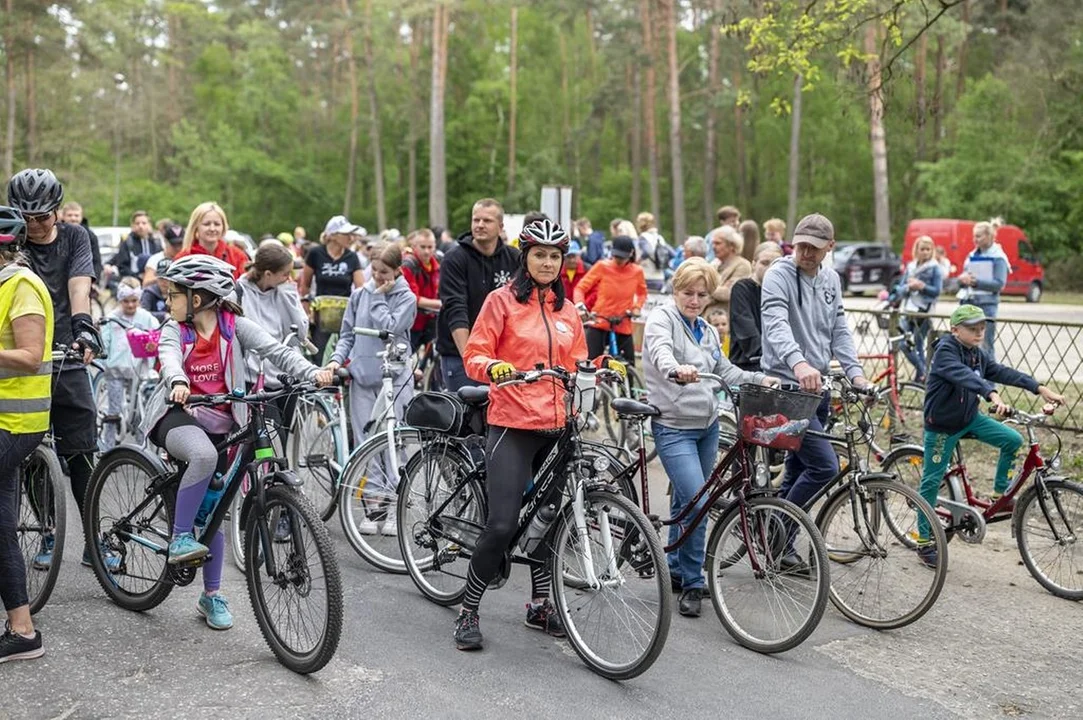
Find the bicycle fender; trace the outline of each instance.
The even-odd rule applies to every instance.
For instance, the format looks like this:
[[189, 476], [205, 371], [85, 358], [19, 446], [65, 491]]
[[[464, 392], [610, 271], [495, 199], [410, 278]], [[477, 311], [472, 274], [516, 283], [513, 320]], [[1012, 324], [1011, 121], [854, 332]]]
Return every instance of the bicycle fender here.
[[905, 453], [915, 451], [921, 454], [924, 454], [924, 447], [914, 444], [907, 444], [898, 446], [890, 451], [885, 457], [881, 464], [881, 467], [885, 467], [899, 456]]

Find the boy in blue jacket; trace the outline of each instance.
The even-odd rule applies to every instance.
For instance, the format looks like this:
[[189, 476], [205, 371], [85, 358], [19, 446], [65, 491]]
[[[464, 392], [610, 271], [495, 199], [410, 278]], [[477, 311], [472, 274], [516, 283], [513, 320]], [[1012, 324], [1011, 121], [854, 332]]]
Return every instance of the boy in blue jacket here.
[[[1062, 404], [1064, 398], [1026, 374], [997, 363], [982, 349], [987, 319], [980, 306], [962, 305], [951, 314], [951, 335], [938, 343], [929, 371], [924, 408], [924, 467], [920, 493], [934, 508], [945, 469], [959, 440], [967, 434], [1000, 450], [992, 498], [995, 503], [1009, 487], [1009, 474], [1023, 440], [1019, 433], [990, 416], [978, 412], [978, 396], [990, 401], [995, 418], [1003, 419], [1011, 410], [997, 392], [994, 382], [1024, 388], [1051, 403]], [[936, 567], [938, 560], [935, 545], [921, 543], [929, 538], [930, 530], [923, 515], [919, 519], [919, 557], [928, 567]], [[1009, 514], [1014, 508], [1014, 503], [1006, 503], [1000, 512]]]

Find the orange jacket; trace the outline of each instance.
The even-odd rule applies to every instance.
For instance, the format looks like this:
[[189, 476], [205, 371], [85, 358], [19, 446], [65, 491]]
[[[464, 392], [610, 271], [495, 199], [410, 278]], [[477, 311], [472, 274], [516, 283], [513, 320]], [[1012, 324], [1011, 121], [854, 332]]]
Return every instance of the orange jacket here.
[[[471, 331], [463, 357], [466, 373], [477, 382], [491, 382], [486, 371], [493, 362], [504, 361], [523, 371], [533, 370], [540, 362], [545, 368], [560, 367], [574, 373], [577, 361], [585, 360], [588, 356], [582, 323], [572, 303], [566, 300], [559, 312], [554, 309], [554, 294], [547, 290], [544, 306], [539, 303], [538, 293], [534, 291], [526, 303], [519, 303], [510, 284], [489, 294]], [[546, 430], [562, 428], [566, 423], [565, 392], [561, 384], [552, 378], [543, 378], [536, 383], [514, 385], [503, 388], [492, 387], [487, 419], [491, 425], [530, 430]]]
[[207, 254], [222, 260], [232, 266], [235, 280], [241, 278], [249, 261], [247, 254], [242, 250], [223, 240], [219, 240], [213, 254], [195, 240], [190, 250], [183, 250], [174, 255], [174, 261], [188, 255], [199, 254]]
[[[624, 315], [628, 310], [641, 310], [647, 298], [647, 288], [643, 269], [638, 264], [630, 263], [620, 266], [611, 258], [594, 264], [574, 289], [574, 303], [581, 303], [596, 287], [597, 295], [591, 310], [601, 317], [614, 317]], [[618, 333], [627, 335], [633, 332], [631, 320], [626, 318], [613, 329]], [[609, 331], [608, 321], [600, 320], [593, 324], [598, 329]]]

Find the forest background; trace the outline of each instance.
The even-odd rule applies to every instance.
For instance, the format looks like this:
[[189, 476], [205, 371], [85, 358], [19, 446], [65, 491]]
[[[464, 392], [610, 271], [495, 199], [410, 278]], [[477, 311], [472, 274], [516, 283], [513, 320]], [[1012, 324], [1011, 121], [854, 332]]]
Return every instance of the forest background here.
[[758, 221], [819, 211], [834, 219], [839, 240], [879, 241], [899, 246], [907, 223], [914, 217], [1001, 218], [1023, 227], [1045, 259], [1053, 288], [1083, 290], [1083, 2], [1076, 0], [302, 0], [0, 0], [0, 49], [5, 85], [0, 101], [0, 178], [26, 166], [51, 166], [96, 225], [123, 224], [135, 208], [184, 221], [193, 206], [211, 198], [225, 205], [232, 226], [254, 235], [306, 226], [313, 236], [329, 216], [342, 212], [371, 230], [439, 225], [466, 230], [473, 200], [495, 195], [511, 213], [534, 209], [543, 184], [574, 185], [577, 211], [604, 229], [610, 219], [652, 210], [670, 240], [707, 231], [720, 204], [733, 204]]

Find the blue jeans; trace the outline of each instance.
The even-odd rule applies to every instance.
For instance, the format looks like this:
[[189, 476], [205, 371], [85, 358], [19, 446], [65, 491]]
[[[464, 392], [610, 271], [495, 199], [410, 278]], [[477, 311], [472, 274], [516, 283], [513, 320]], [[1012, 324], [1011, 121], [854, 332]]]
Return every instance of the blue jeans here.
[[994, 321], [998, 314], [999, 302], [999, 296], [985, 296], [978, 299], [972, 299], [964, 301], [960, 304], [971, 304], [981, 308], [986, 316], [990, 321], [986, 323], [986, 329], [982, 346], [991, 359], [995, 360], [995, 340], [996, 324]]
[[903, 352], [907, 359], [915, 369], [915, 381], [925, 382], [926, 372], [926, 363], [925, 352], [926, 340], [930, 327], [930, 320], [926, 318], [909, 318], [904, 316], [900, 320], [900, 330], [909, 335], [912, 342], [912, 346], [904, 341], [902, 345]]
[[[806, 435], [799, 451], [788, 453], [785, 469], [785, 479], [780, 489], [780, 496], [803, 508], [816, 493], [836, 476], [839, 470], [838, 457], [827, 439]], [[830, 393], [824, 393], [823, 398], [809, 426], [809, 430], [822, 431], [829, 412]]]
[[462, 358], [458, 356], [453, 356], [443, 355], [440, 357], [441, 371], [444, 382], [444, 386], [448, 392], [455, 393], [462, 387], [471, 386], [479, 386], [480, 384], [470, 379], [466, 373]]
[[[719, 424], [715, 421], [705, 429], [687, 430], [671, 428], [655, 421], [651, 423], [657, 454], [672, 485], [671, 518], [677, 517], [704, 485], [714, 468], [718, 452]], [[705, 588], [703, 569], [705, 558], [706, 520], [693, 529], [681, 546], [668, 554], [668, 563], [671, 576], [680, 579], [683, 589]], [[679, 525], [670, 525], [669, 544], [675, 544], [707, 499], [706, 494], [697, 505], [697, 509], [690, 512]]]

